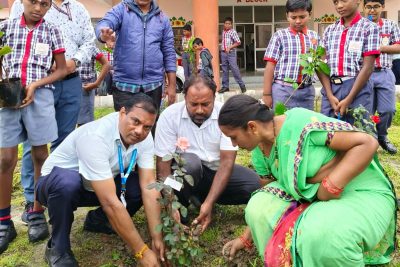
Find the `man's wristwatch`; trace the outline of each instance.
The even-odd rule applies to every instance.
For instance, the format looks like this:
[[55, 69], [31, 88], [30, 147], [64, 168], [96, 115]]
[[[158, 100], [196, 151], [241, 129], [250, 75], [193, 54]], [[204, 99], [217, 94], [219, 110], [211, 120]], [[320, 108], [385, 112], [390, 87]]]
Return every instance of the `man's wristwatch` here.
[[77, 59], [76, 58], [72, 58], [72, 59], [75, 63], [76, 67], [77, 68], [81, 66], [81, 62]]

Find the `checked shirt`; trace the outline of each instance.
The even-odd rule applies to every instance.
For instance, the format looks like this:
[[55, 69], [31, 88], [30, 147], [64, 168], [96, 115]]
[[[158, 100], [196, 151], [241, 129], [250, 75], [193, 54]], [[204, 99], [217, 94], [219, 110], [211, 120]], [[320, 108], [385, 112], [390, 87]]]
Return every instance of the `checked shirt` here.
[[[390, 45], [396, 44], [400, 44], [400, 30], [398, 25], [393, 21], [386, 19], [380, 19], [377, 24], [379, 28], [380, 36], [380, 44], [385, 46]], [[377, 58], [375, 62], [375, 67], [378, 68], [388, 68], [390, 69], [392, 67], [393, 55], [385, 53], [381, 53], [380, 57]]]

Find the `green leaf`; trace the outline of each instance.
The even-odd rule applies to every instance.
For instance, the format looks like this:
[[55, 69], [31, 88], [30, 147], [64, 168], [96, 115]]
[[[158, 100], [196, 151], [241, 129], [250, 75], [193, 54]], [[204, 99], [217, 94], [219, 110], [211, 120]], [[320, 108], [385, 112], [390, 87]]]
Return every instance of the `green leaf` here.
[[162, 231], [163, 225], [162, 224], [158, 224], [155, 228], [155, 230], [158, 234], [159, 233]]
[[175, 201], [173, 202], [172, 203], [172, 208], [175, 210], [177, 210], [182, 206], [181, 203], [180, 203], [176, 201]]
[[155, 189], [157, 187], [157, 183], [155, 182], [156, 183], [152, 183], [146, 186], [147, 189], [150, 190]]
[[188, 212], [186, 207], [182, 205], [180, 208], [180, 212], [183, 217], [187, 217], [187, 214]]
[[309, 65], [309, 62], [303, 59], [300, 59], [300, 62], [299, 62], [301, 66], [306, 67]]
[[328, 75], [329, 77], [330, 73], [330, 69], [327, 63], [326, 63], [322, 61], [321, 60], [318, 64], [318, 65], [324, 74]]
[[289, 78], [284, 78], [284, 81], [290, 83], [295, 83], [295, 81], [293, 79]]
[[0, 39], [3, 35], [4, 37], [5, 32], [1, 31], [0, 32]]
[[178, 260], [180, 265], [185, 265], [186, 261], [186, 258], [182, 255], [180, 255]]
[[[299, 84], [295, 83], [292, 84], [293, 90], [297, 91], [296, 90], [299, 88]], [[285, 108], [286, 108], [286, 107], [285, 106]], [[286, 111], [286, 110], [285, 109], [285, 111]]]
[[162, 159], [162, 161], [168, 161], [172, 160], [173, 156], [168, 154], [169, 155], [165, 155]]
[[287, 110], [286, 106], [281, 102], [278, 102], [275, 107], [274, 113], [276, 114], [274, 115], [283, 115]]
[[12, 50], [11, 47], [7, 46], [5, 46], [1, 48], [0, 51], [0, 56], [3, 56], [9, 53], [11, 53]]
[[316, 55], [319, 57], [320, 57], [324, 56], [326, 52], [324, 47], [320, 46], [318, 46], [316, 51]]
[[185, 175], [184, 178], [190, 186], [194, 186], [194, 180], [192, 176], [190, 175]]

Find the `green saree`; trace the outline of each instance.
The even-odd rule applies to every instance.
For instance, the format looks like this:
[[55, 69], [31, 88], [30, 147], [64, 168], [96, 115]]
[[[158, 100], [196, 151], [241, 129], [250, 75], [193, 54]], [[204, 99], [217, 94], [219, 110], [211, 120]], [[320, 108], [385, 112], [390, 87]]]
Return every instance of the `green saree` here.
[[276, 140], [278, 159], [274, 158], [274, 152], [269, 159], [264, 156], [258, 147], [252, 153], [253, 162], [257, 172], [262, 175], [272, 174], [277, 180], [254, 193], [246, 208], [245, 216], [252, 233], [253, 239], [261, 257], [264, 257], [264, 250], [283, 215], [295, 201], [312, 203], [298, 218], [292, 234], [286, 243], [286, 250], [290, 253], [292, 265], [309, 267], [318, 266], [363, 266], [367, 264], [381, 264], [390, 262], [390, 256], [394, 250], [395, 218], [396, 203], [392, 185], [381, 169], [379, 163], [375, 160], [359, 175], [352, 180], [345, 188], [339, 199], [327, 201], [317, 201], [316, 196], [319, 184], [307, 184], [307, 179], [313, 177], [323, 165], [329, 162], [337, 154], [325, 145], [326, 140], [329, 132], [340, 131], [355, 131], [352, 126], [344, 122], [304, 109], [296, 108], [286, 112], [286, 119]]

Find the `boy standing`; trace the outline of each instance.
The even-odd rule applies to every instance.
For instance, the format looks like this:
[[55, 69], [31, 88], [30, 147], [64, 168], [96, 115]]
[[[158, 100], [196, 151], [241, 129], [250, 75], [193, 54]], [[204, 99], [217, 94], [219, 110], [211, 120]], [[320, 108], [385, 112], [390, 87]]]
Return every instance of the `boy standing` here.
[[236, 49], [241, 43], [240, 39], [237, 33], [233, 28], [233, 21], [231, 17], [227, 17], [224, 21], [224, 29], [222, 34], [221, 53], [221, 62], [223, 74], [222, 79], [222, 87], [219, 91], [219, 93], [229, 92], [229, 69], [231, 69], [233, 75], [236, 81], [239, 85], [242, 93], [246, 93], [246, 88], [244, 83], [241, 77], [239, 69], [237, 63], [237, 58]]
[[396, 89], [395, 84], [395, 77], [391, 69], [392, 67], [392, 55], [396, 53], [400, 53], [400, 32], [399, 28], [395, 22], [387, 19], [381, 18], [381, 14], [385, 6], [385, 0], [364, 0], [364, 14], [373, 22], [378, 25], [380, 33], [380, 49], [381, 53], [380, 57], [375, 60], [375, 67], [370, 79], [373, 84], [374, 93], [373, 98], [374, 103], [373, 108], [373, 113], [378, 112], [381, 121], [375, 126], [377, 127], [378, 141], [382, 148], [391, 154], [397, 154], [397, 148], [391, 143], [387, 137], [387, 132], [392, 122], [393, 117], [396, 110], [396, 98], [395, 93]]
[[[57, 139], [57, 125], [55, 117], [53, 89], [52, 83], [63, 78], [67, 73], [66, 63], [64, 55], [65, 50], [61, 33], [55, 26], [45, 21], [43, 17], [51, 6], [51, 0], [22, 0], [24, 11], [21, 17], [4, 21], [0, 24], [0, 29], [5, 32], [3, 39], [6, 45], [11, 46], [12, 52], [4, 57], [4, 67], [8, 72], [8, 78], [19, 78], [26, 92], [26, 98], [22, 101], [23, 105], [19, 109], [4, 108], [0, 109], [0, 239], [0, 253], [6, 250], [9, 244], [17, 235], [10, 215], [11, 211], [11, 197], [13, 173], [17, 162], [18, 151], [17, 145], [28, 139], [32, 146], [32, 156], [34, 165], [35, 181], [39, 177], [43, 163], [48, 155], [47, 144]], [[33, 207], [28, 213], [28, 236], [31, 243], [47, 238], [49, 233], [43, 208], [36, 200]], [[56, 64], [56, 69], [51, 73], [53, 58]]]
[[200, 38], [196, 38], [193, 42], [193, 48], [199, 53], [197, 65], [197, 69], [199, 74], [203, 76], [209, 77], [212, 81], [214, 77], [212, 65], [212, 58], [213, 58], [210, 52], [207, 48], [204, 47], [203, 42]]
[[[289, 24], [289, 28], [277, 31], [273, 36], [269, 44], [265, 53], [264, 59], [267, 63], [264, 73], [264, 81], [263, 100], [266, 105], [270, 107], [274, 106], [279, 102], [284, 103], [287, 108], [301, 107], [313, 110], [314, 106], [315, 89], [312, 83], [312, 77], [302, 74], [303, 67], [300, 64], [299, 54], [309, 53], [310, 48], [316, 49], [318, 44], [318, 34], [314, 31], [308, 30], [307, 26], [312, 10], [312, 3], [308, 0], [288, 0], [286, 3], [286, 13]], [[299, 87], [295, 92], [291, 83], [285, 81], [285, 78], [289, 78], [297, 83]], [[330, 83], [326, 78], [324, 83]]]
[[[82, 80], [82, 98], [81, 103], [80, 110], [77, 123], [79, 126], [94, 120], [94, 105], [95, 91], [111, 69], [111, 65], [103, 54], [98, 48], [94, 46], [93, 51], [92, 57], [90, 62], [82, 64], [79, 70], [79, 74]], [[97, 76], [96, 69], [96, 61], [102, 66], [99, 76]]]
[[182, 45], [183, 50], [182, 55], [182, 64], [184, 71], [185, 81], [189, 80], [192, 71], [191, 52], [193, 44], [193, 42], [195, 38], [192, 34], [192, 28], [190, 24], [186, 24], [183, 28], [183, 32]]
[[341, 18], [335, 23], [329, 26], [325, 31], [323, 41], [327, 56], [327, 61], [331, 71], [330, 76], [331, 84], [331, 88], [326, 87], [321, 90], [322, 96], [321, 113], [328, 116], [340, 118], [348, 122], [353, 123], [354, 119], [351, 115], [347, 114], [348, 108], [354, 108], [362, 105], [371, 113], [373, 109], [373, 101], [372, 84], [369, 79], [373, 71], [375, 59], [379, 56], [379, 30], [377, 26], [361, 16], [358, 10], [360, 0], [333, 0], [336, 11], [340, 14]]

